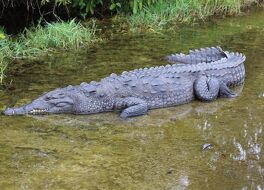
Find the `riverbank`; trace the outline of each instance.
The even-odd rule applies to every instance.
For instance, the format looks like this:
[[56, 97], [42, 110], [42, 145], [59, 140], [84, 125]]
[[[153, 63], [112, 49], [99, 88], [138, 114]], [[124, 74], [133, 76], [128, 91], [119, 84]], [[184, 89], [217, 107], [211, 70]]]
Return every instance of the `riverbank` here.
[[[146, 4], [136, 4], [131, 14], [125, 15], [123, 11], [120, 10], [116, 16], [112, 17], [111, 22], [117, 23], [116, 26], [120, 28], [125, 28], [126, 32], [144, 32], [148, 31], [155, 32], [170, 28], [174, 28], [179, 24], [190, 24], [205, 20], [214, 16], [237, 15], [253, 6], [261, 5], [261, 1], [253, 0], [223, 0], [219, 1], [213, 0], [204, 1], [192, 0], [184, 0], [180, 1], [174, 0], [161, 0]], [[72, 20], [68, 22], [58, 21], [60, 22], [42, 24], [25, 30], [14, 38], [5, 34], [4, 30], [0, 28], [0, 45], [1, 49], [0, 56], [0, 84], [3, 84], [8, 66], [14, 59], [29, 58], [35, 58], [48, 52], [60, 49], [78, 49], [81, 47], [88, 46], [99, 41], [101, 33], [96, 34], [96, 25], [94, 20], [88, 22], [85, 26], [75, 20]]]
[[89, 46], [91, 44], [99, 41], [100, 39], [95, 36], [96, 26], [95, 21], [92, 21], [87, 24], [87, 26], [83, 26], [81, 23], [77, 22], [74, 19], [68, 22], [64, 22], [62, 21], [54, 23], [47, 23], [43, 26], [39, 24], [39, 25], [26, 30], [22, 33], [18, 35], [14, 38], [4, 33], [3, 28], [0, 32], [0, 45], [1, 49], [0, 56], [0, 84], [3, 84], [3, 80], [9, 64], [15, 59], [22, 59], [35, 58], [48, 52], [56, 50], [68, 49], [69, 50], [74, 49], [78, 49], [85, 46]]
[[199, 22], [204, 21], [212, 17], [218, 17], [222, 18], [226, 16], [234, 16], [238, 15], [254, 6], [261, 6], [261, 1], [255, 0], [223, 0], [219, 1], [213, 0], [202, 1], [196, 0], [184, 0], [180, 1], [176, 0], [161, 0], [156, 3], [150, 6], [145, 7], [139, 12], [128, 17], [127, 18], [129, 25], [131, 31], [159, 31], [163, 29], [167, 29], [175, 26], [179, 24], [191, 24]]

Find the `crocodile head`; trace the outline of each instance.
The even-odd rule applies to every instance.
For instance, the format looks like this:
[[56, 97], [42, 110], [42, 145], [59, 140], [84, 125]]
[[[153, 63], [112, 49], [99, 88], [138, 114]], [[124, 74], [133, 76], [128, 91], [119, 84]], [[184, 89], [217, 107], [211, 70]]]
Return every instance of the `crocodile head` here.
[[56, 114], [64, 113], [83, 114], [90, 114], [105, 111], [105, 106], [101, 102], [99, 98], [94, 96], [88, 96], [77, 88], [73, 87], [67, 87], [65, 88], [57, 89], [44, 94], [30, 103], [20, 107], [14, 108], [7, 108], [3, 113], [6, 115], [35, 115]]

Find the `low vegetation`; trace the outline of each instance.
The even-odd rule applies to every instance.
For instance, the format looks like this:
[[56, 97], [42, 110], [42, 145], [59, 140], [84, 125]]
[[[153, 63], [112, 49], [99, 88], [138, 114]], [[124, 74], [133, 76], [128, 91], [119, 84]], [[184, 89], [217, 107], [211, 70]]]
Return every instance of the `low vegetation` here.
[[159, 0], [158, 2], [150, 6], [146, 6], [139, 12], [128, 17], [128, 21], [132, 30], [154, 30], [154, 31], [162, 29], [172, 25], [174, 26], [177, 23], [188, 23], [204, 20], [209, 17], [213, 15], [226, 15], [239, 14], [242, 8], [250, 5], [254, 3], [259, 3], [255, 0]]
[[3, 11], [6, 10], [23, 5], [29, 10], [33, 10], [37, 9], [44, 14], [48, 14], [40, 9], [48, 6], [49, 13], [56, 14], [61, 11], [61, 7], [66, 7], [68, 14], [75, 17], [81, 18], [85, 18], [88, 16], [96, 16], [103, 17], [109, 15], [120, 15], [126, 18], [127, 22], [132, 30], [143, 29], [159, 30], [169, 25], [181, 22], [187, 23], [199, 20], [204, 20], [213, 15], [227, 15], [240, 13], [243, 8], [253, 4], [258, 4], [264, 1], [262, 0], [9, 0], [5, 1], [0, 1], [0, 7]]
[[38, 25], [29, 29], [27, 29], [20, 35], [14, 39], [6, 35], [3, 30], [0, 33], [0, 46], [1, 50], [0, 55], [0, 81], [2, 84], [5, 72], [5, 71], [9, 62], [14, 59], [25, 58], [33, 58], [50, 50], [54, 48], [65, 49], [73, 49], [90, 44], [99, 39], [95, 37], [96, 26], [94, 20], [89, 27], [85, 27], [79, 23], [74, 20], [68, 22], [64, 22], [48, 23], [44, 26]]

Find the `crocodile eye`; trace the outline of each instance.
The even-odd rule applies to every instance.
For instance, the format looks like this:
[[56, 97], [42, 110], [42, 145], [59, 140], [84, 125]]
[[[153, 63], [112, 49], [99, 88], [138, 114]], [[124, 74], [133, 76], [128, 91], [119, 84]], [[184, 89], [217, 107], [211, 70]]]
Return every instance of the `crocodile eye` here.
[[44, 98], [46, 99], [44, 100], [48, 101], [52, 99], [52, 98], [48, 96]]
[[56, 103], [56, 107], [63, 107], [71, 105], [68, 103], [62, 102], [57, 104]]

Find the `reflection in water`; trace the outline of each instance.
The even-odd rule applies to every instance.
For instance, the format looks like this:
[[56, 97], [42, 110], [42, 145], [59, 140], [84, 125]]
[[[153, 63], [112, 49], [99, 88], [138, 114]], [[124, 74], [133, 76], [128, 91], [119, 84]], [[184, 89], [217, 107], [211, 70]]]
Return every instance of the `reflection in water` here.
[[234, 146], [238, 149], [239, 153], [237, 156], [233, 156], [233, 159], [236, 160], [243, 161], [241, 160], [246, 160], [246, 150], [244, 150], [241, 144], [237, 142], [236, 141], [235, 137], [233, 141]]
[[[70, 84], [78, 84], [84, 81], [98, 80], [114, 72], [119, 73], [124, 70], [166, 64], [161, 58], [170, 53], [185, 51], [191, 48], [196, 48], [218, 44], [232, 51], [239, 51], [245, 53], [247, 57], [246, 66], [246, 82], [243, 89], [238, 89], [239, 97], [234, 99], [220, 99], [211, 103], [206, 103], [195, 101], [190, 104], [163, 109], [152, 110], [145, 116], [123, 120], [118, 117], [118, 113], [108, 113], [85, 116], [65, 115], [56, 115], [32, 117], [12, 117], [0, 116], [0, 189], [135, 189], [166, 189], [170, 190], [181, 189], [236, 189], [240, 190], [264, 189], [263, 129], [264, 125], [263, 115], [264, 105], [263, 101], [264, 79], [264, 36], [262, 31], [264, 24], [264, 11], [257, 11], [249, 15], [219, 21], [214, 24], [197, 28], [188, 27], [179, 29], [174, 32], [161, 35], [154, 34], [125, 36], [114, 36], [113, 40], [106, 42], [103, 46], [89, 50], [45, 57], [36, 64], [24, 61], [13, 70], [14, 80], [14, 89], [7, 91], [0, 91], [0, 107], [3, 108], [7, 105], [19, 105], [28, 102], [46, 91]], [[213, 148], [202, 151], [201, 146], [209, 143]]]

